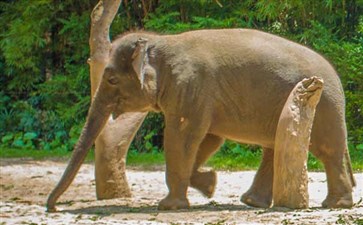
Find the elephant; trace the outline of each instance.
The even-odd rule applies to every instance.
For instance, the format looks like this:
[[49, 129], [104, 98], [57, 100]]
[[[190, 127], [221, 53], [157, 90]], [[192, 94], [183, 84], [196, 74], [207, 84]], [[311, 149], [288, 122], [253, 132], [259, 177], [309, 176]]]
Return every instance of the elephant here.
[[279, 117], [285, 102], [292, 89], [302, 79], [316, 76], [324, 79], [324, 88], [313, 125], [309, 151], [319, 159], [324, 165], [327, 176], [328, 193], [321, 206], [329, 208], [353, 206], [352, 189], [355, 185], [347, 145], [347, 134], [345, 118], [345, 98], [339, 76], [331, 64], [319, 54], [308, 48], [279, 36], [252, 29], [208, 29], [192, 31], [173, 35], [161, 35], [145, 32], [133, 32], [122, 35], [113, 41], [109, 60], [89, 110], [86, 121], [69, 163], [59, 182], [49, 196], [47, 203], [48, 210], [53, 212], [57, 200], [70, 184], [78, 171], [85, 157], [110, 115], [115, 118], [124, 113], [153, 111], [163, 113], [165, 118], [164, 143], [166, 166], [166, 182], [169, 192], [166, 197], [159, 202], [158, 209], [163, 210], [189, 208], [187, 190], [189, 186], [197, 189], [208, 197], [212, 197], [216, 183], [216, 175], [214, 171], [202, 171], [201, 167], [211, 155], [215, 153], [226, 139], [262, 146], [263, 152], [262, 161], [250, 189], [241, 197], [241, 201], [254, 207], [270, 207], [272, 203], [273, 163], [275, 135]]

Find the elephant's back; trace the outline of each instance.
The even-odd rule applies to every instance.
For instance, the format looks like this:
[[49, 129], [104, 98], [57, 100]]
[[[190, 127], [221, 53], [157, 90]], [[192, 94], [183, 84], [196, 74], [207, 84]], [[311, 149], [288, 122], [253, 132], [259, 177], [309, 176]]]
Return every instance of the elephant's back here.
[[343, 96], [343, 92], [340, 80], [336, 72], [330, 63], [322, 56], [309, 48], [284, 38], [257, 30], [247, 29], [220, 29], [218, 30], [206, 30], [192, 31], [173, 36], [175, 45], [180, 47], [183, 53], [181, 58], [184, 62], [188, 57], [197, 70], [201, 68], [200, 74], [208, 77], [211, 76], [217, 80], [227, 79], [236, 81], [233, 84], [245, 86], [246, 79], [253, 81], [253, 84], [260, 84], [264, 86], [264, 90], [276, 88], [292, 90], [296, 83], [307, 77], [316, 76], [324, 79], [325, 93], [331, 96]]
[[[305, 46], [275, 35], [252, 29], [210, 29], [204, 30], [191, 31], [176, 35], [169, 35], [165, 36], [171, 48], [170, 52], [183, 55], [183, 59], [188, 58], [192, 58], [195, 64], [203, 64], [211, 68], [210, 72], [216, 71], [227, 72], [222, 69], [237, 69], [241, 71], [248, 70], [253, 71], [258, 70], [265, 76], [269, 74], [272, 76], [276, 75], [288, 81], [295, 82], [303, 77], [318, 76], [330, 82], [339, 83], [339, 79], [334, 69], [326, 59], [319, 54]], [[225, 73], [219, 73], [221, 77]], [[239, 74], [244, 76], [244, 73]]]

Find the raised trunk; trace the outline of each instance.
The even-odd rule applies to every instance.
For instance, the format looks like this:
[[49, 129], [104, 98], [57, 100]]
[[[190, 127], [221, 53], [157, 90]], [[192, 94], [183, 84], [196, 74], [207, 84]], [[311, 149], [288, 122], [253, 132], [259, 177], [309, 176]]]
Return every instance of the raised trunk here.
[[55, 204], [57, 200], [64, 192], [68, 187], [74, 179], [89, 150], [92, 146], [95, 140], [99, 134], [102, 130], [110, 115], [113, 107], [109, 105], [105, 107], [105, 102], [97, 96], [91, 105], [87, 118], [87, 120], [84, 126], [80, 137], [77, 143], [74, 148], [72, 155], [67, 167], [60, 180], [49, 196], [47, 202], [47, 210], [51, 212], [56, 210], [55, 208]]

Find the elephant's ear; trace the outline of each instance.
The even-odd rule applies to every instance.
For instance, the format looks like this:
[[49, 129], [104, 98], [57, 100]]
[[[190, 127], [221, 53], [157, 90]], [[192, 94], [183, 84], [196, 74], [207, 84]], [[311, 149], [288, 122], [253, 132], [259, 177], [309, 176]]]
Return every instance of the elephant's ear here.
[[137, 41], [135, 50], [132, 56], [132, 64], [133, 68], [137, 75], [140, 81], [141, 87], [141, 89], [143, 89], [145, 80], [145, 68], [148, 63], [148, 44], [147, 39], [141, 38]]

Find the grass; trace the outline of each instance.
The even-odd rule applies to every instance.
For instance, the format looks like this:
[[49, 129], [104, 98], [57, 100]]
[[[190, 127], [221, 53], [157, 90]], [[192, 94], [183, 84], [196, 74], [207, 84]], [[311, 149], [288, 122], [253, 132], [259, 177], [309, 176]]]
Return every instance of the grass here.
[[[260, 164], [262, 157], [261, 151], [251, 152], [247, 151], [243, 154], [236, 155], [238, 154], [227, 155], [222, 153], [218, 153], [210, 159], [206, 164], [218, 170], [228, 170], [232, 171], [243, 170], [257, 170]], [[308, 171], [323, 171], [324, 169], [323, 164], [309, 153], [308, 160]], [[362, 171], [361, 166], [356, 165], [356, 169]]]
[[227, 154], [223, 152], [218, 152], [212, 157], [208, 160], [207, 165], [208, 166], [212, 167], [218, 170], [228, 170], [232, 171], [243, 170], [256, 170], [258, 167], [260, 163], [261, 155], [262, 157], [261, 151], [241, 151], [238, 153]]
[[[35, 150], [25, 149], [5, 148], [1, 148], [0, 151], [0, 159], [3, 158], [20, 158], [36, 160], [50, 160], [65, 161], [69, 159], [72, 153], [72, 152], [64, 150]], [[86, 162], [90, 162], [94, 160], [94, 151], [90, 151], [87, 156], [86, 158]]]
[[[242, 150], [235, 153], [226, 154], [222, 150], [209, 159], [206, 165], [218, 170], [229, 170], [233, 171], [242, 170], [257, 170], [260, 163], [262, 154], [260, 150], [248, 151]], [[61, 150], [54, 150], [50, 151], [40, 150], [32, 150], [18, 149], [2, 148], [0, 151], [0, 158], [23, 158], [37, 160], [48, 160], [67, 161], [70, 157], [72, 152]], [[138, 153], [135, 151], [129, 151], [127, 158], [127, 165], [132, 166], [140, 167], [144, 169], [151, 169], [157, 167], [164, 166], [165, 164], [164, 154], [159, 152], [153, 153]], [[352, 159], [352, 167], [355, 172], [363, 172], [363, 161], [362, 152], [357, 150], [351, 150], [350, 154]], [[308, 168], [311, 171], [321, 171], [324, 169], [322, 164], [309, 153]], [[86, 162], [94, 162], [94, 151], [92, 150], [87, 154]]]
[[361, 143], [360, 148], [353, 147], [352, 145], [349, 145], [349, 152], [351, 160], [352, 167], [354, 171], [358, 172], [363, 172], [363, 152], [362, 145]]
[[164, 154], [159, 152], [153, 153], [138, 153], [135, 151], [129, 151], [127, 157], [127, 165], [132, 166], [140, 167], [144, 169], [150, 169], [154, 167], [163, 166], [165, 165], [165, 161]]

